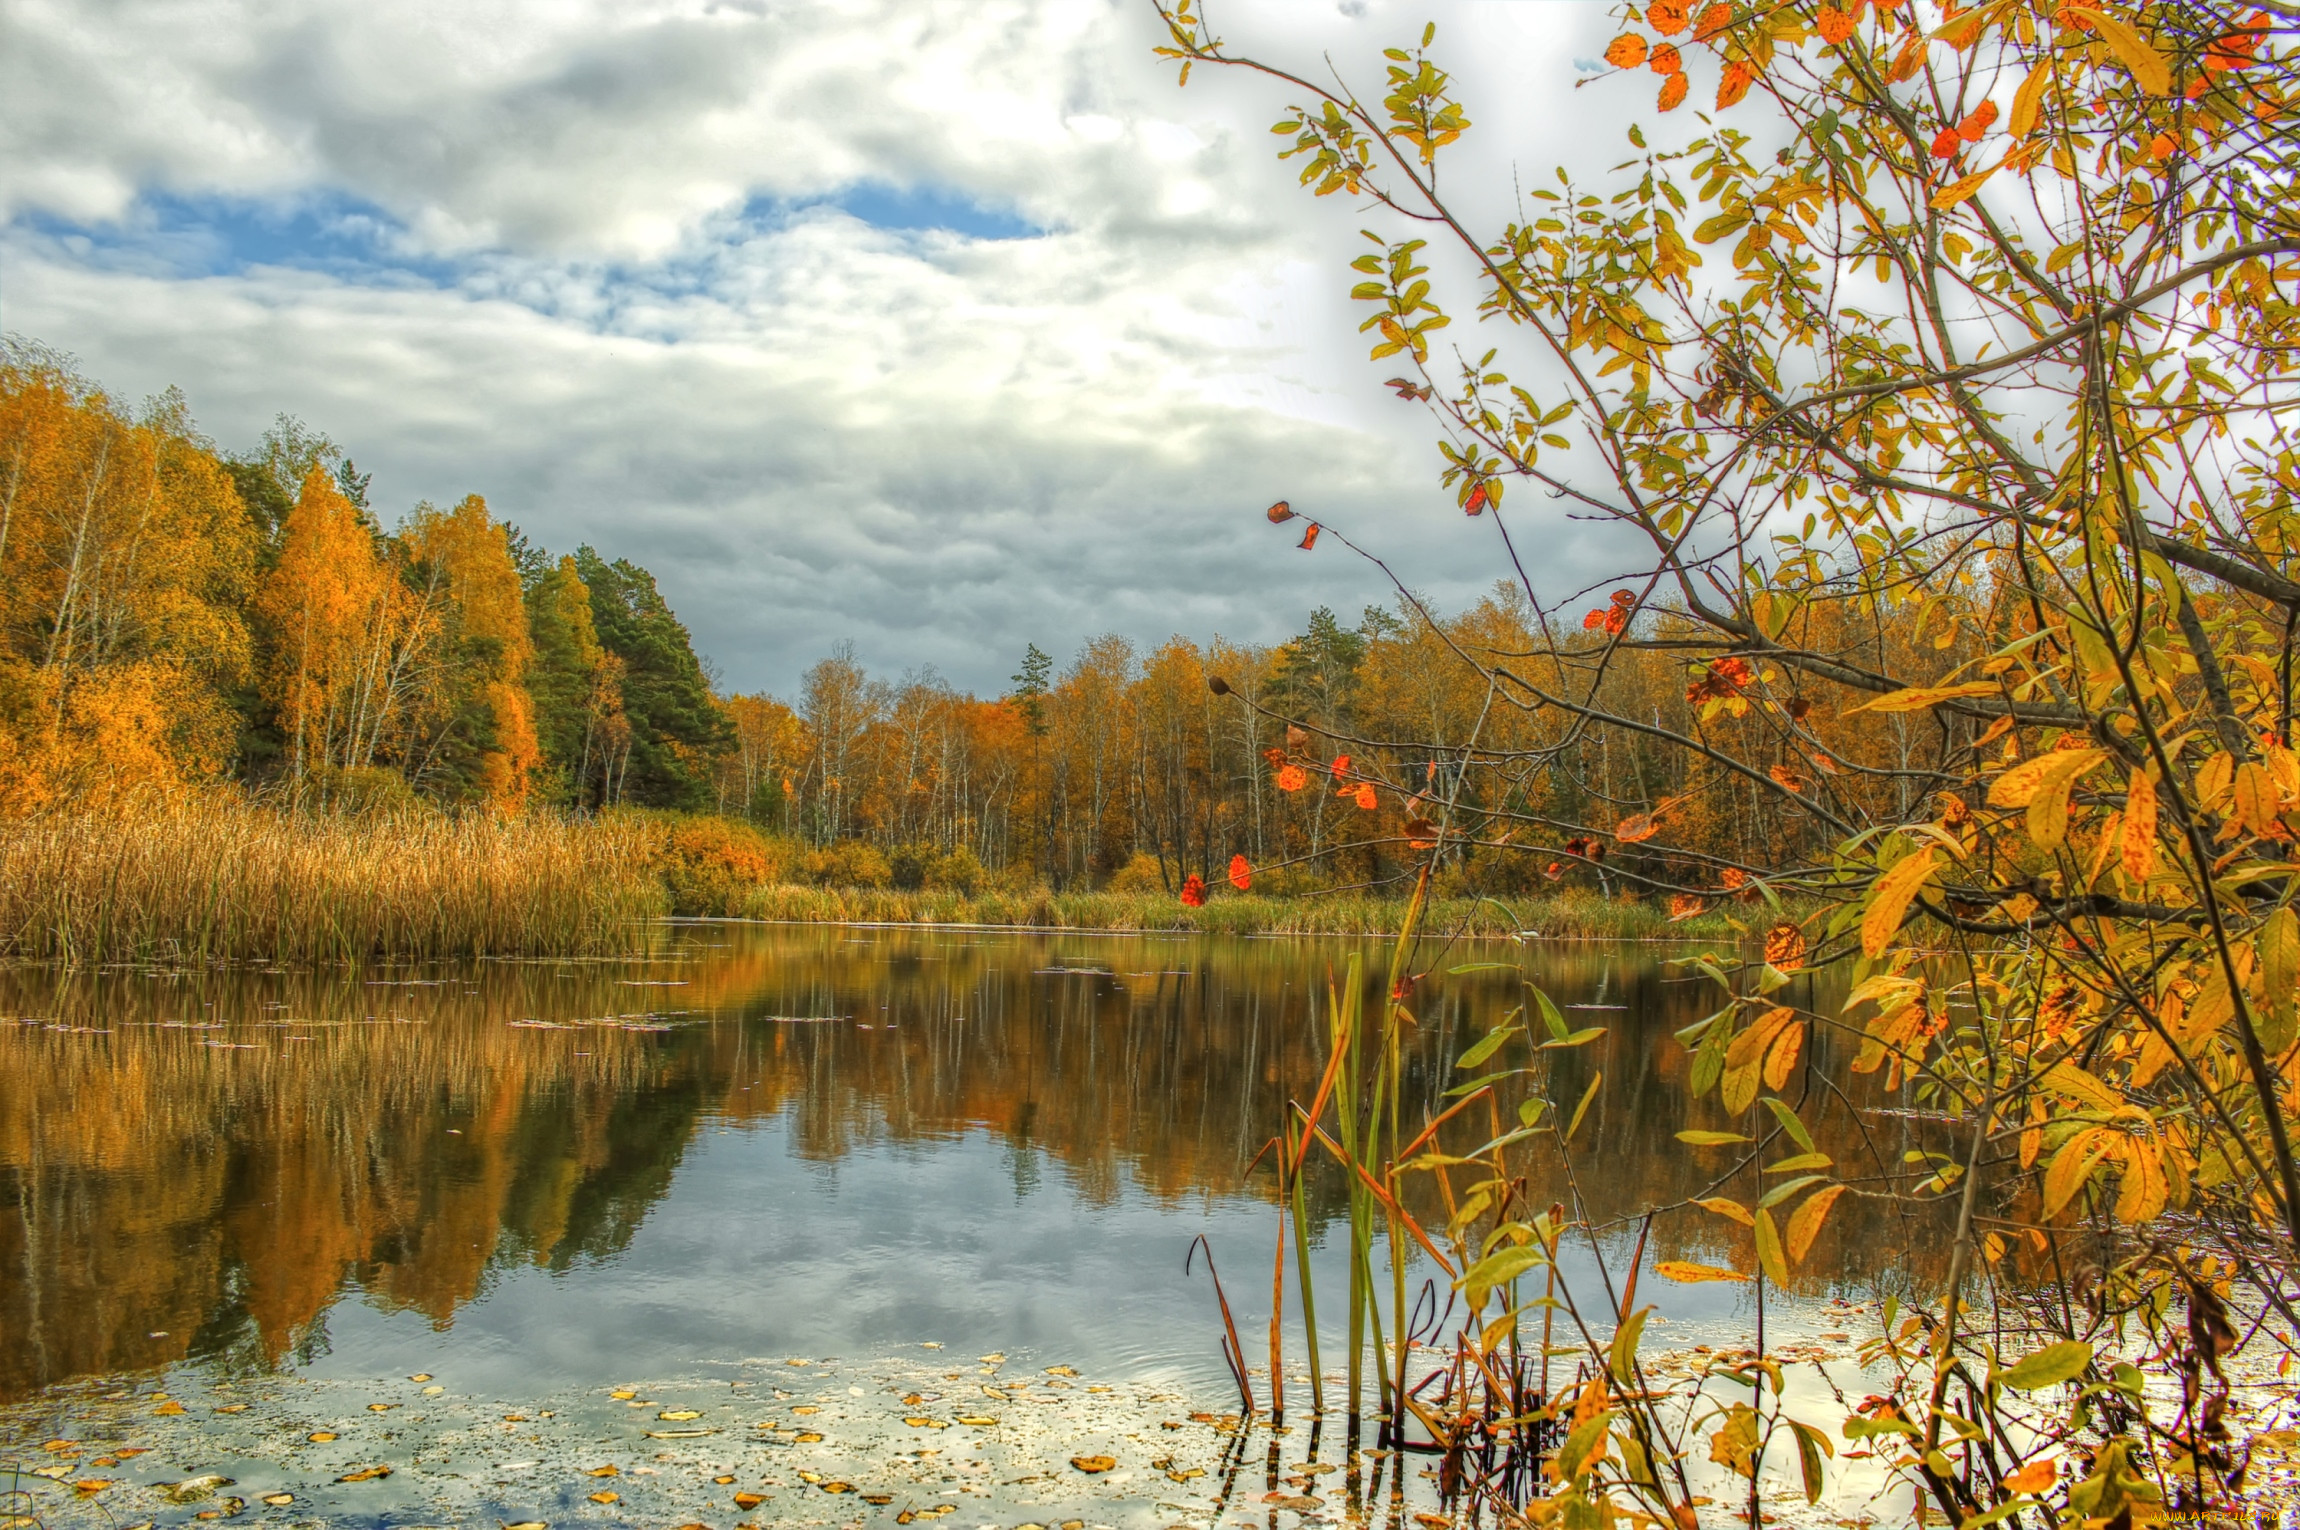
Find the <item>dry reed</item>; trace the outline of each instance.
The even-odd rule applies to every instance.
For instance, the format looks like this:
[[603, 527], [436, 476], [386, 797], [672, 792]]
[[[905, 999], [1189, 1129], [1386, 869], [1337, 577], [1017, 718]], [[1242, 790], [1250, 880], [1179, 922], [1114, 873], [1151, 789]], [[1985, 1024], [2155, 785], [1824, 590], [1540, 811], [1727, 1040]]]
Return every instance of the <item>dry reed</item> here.
[[[765, 885], [745, 893], [736, 909], [743, 917], [775, 921], [834, 923], [947, 924], [1123, 931], [1182, 931], [1219, 934], [1393, 936], [1402, 928], [1408, 900], [1358, 895], [1291, 897], [1224, 894], [1193, 910], [1167, 894], [1103, 892], [899, 890]], [[1719, 938], [1732, 930], [1718, 910], [1674, 923], [1656, 906], [1572, 892], [1540, 899], [1438, 899], [1424, 916], [1430, 930], [1474, 936], [1501, 936], [1529, 932], [1560, 939]]]
[[635, 945], [634, 923], [665, 912], [665, 894], [651, 864], [660, 830], [638, 822], [449, 816], [425, 809], [338, 817], [290, 812], [221, 793], [0, 820], [0, 957], [82, 964], [145, 960], [339, 963], [374, 958], [597, 953]]

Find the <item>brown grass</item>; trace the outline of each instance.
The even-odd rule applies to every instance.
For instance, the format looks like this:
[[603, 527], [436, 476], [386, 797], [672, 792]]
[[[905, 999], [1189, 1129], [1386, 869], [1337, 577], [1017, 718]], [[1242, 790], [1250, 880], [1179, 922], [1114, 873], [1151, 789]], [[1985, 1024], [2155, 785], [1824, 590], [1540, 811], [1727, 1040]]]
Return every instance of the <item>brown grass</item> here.
[[344, 817], [293, 813], [221, 793], [0, 821], [0, 956], [77, 964], [143, 960], [345, 962], [369, 958], [592, 953], [633, 946], [635, 923], [663, 914], [668, 904], [652, 863], [661, 830], [642, 823], [450, 816], [422, 809]]
[[[773, 921], [1008, 926], [1097, 930], [1190, 931], [1209, 933], [1382, 936], [1396, 933], [1405, 915], [1406, 899], [1339, 895], [1282, 897], [1218, 894], [1200, 909], [1187, 908], [1171, 895], [1106, 892], [905, 891], [772, 885], [755, 888], [736, 907], [743, 917]], [[1662, 938], [1712, 939], [1732, 933], [1715, 911], [1674, 924], [1653, 904], [1609, 901], [1593, 893], [1572, 891], [1539, 899], [1439, 899], [1424, 920], [1430, 932], [1496, 936], [1531, 931], [1552, 938], [1621, 939]]]

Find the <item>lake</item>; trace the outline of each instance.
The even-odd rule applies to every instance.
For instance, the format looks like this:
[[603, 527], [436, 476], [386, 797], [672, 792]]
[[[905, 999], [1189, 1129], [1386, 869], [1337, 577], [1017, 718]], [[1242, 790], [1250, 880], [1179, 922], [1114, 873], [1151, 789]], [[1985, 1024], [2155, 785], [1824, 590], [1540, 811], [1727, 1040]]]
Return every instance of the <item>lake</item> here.
[[[45, 1482], [106, 1481], [53, 1506], [163, 1522], [245, 1513], [394, 1524], [462, 1518], [624, 1520], [677, 1512], [703, 1523], [932, 1513], [943, 1494], [1010, 1524], [1077, 1510], [1098, 1523], [1220, 1513], [1221, 1460], [1244, 1451], [1213, 1287], [1184, 1254], [1206, 1236], [1253, 1363], [1265, 1369], [1276, 1205], [1263, 1147], [1324, 1068], [1328, 992], [1353, 948], [1386, 969], [1385, 943], [692, 923], [661, 926], [631, 958], [334, 971], [0, 969], [0, 1448], [71, 1466]], [[1726, 1126], [1716, 1101], [1687, 1102], [1677, 1029], [1716, 1006], [1673, 947], [1486, 943], [1423, 951], [1404, 1118], [1443, 1110], [1458, 1056], [1521, 999], [1528, 976], [1602, 1039], [1549, 1057], [1545, 1091], [1567, 1110], [1604, 1074], [1575, 1145], [1579, 1190], [1601, 1237], [1566, 1260], [1576, 1290], [1622, 1280], [1641, 1213], [1702, 1193], [1729, 1161], [1677, 1143], [1680, 1128]], [[1880, 1201], [1847, 1198], [1789, 1292], [1770, 1296], [1772, 1336], [1839, 1352], [1857, 1306], [1929, 1275], [1927, 1237]], [[1648, 1279], [1671, 1345], [1747, 1343], [1756, 1317], [1752, 1287]], [[1319, 1453], [1340, 1461], [1336, 1428], [1310, 1435], [1301, 1328], [1288, 1255], [1288, 1450], [1270, 1435], [1269, 1489], [1317, 1499]], [[1326, 1368], [1340, 1368], [1347, 1200], [1334, 1164], [1314, 1161], [1308, 1194]], [[1752, 1267], [1745, 1231], [1695, 1211], [1657, 1221], [1646, 1257]], [[1906, 1116], [1810, 1111], [1840, 1162], [1897, 1155], [1916, 1140]], [[1090, 1436], [1118, 1465], [1089, 1482], [1063, 1463]], [[1535, 1201], [1572, 1198], [1556, 1163], [1533, 1167]], [[1425, 1491], [1409, 1463], [1356, 1494]], [[234, 1483], [171, 1498], [159, 1488], [207, 1470]], [[1424, 1222], [1444, 1221], [1426, 1181], [1416, 1191]], [[1507, 1118], [1526, 1084], [1512, 1080], [1493, 1112]], [[1457, 1146], [1488, 1135], [1479, 1106]], [[1504, 960], [1523, 973], [1446, 969]]]

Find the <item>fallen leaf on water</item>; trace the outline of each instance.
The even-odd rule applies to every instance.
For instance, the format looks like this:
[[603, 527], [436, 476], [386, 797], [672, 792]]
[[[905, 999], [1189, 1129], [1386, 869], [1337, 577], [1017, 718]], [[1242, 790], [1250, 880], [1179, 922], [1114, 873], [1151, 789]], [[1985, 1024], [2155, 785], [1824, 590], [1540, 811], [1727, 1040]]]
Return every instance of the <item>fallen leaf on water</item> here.
[[379, 1465], [362, 1469], [340, 1476], [336, 1480], [340, 1483], [355, 1483], [381, 1479], [392, 1475], [393, 1468], [387, 1465]]
[[1112, 1470], [1117, 1463], [1114, 1458], [1106, 1455], [1073, 1456], [1069, 1462], [1075, 1469], [1088, 1474], [1099, 1474]]
[[114, 1485], [113, 1479], [92, 1478], [79, 1480], [74, 1484], [77, 1491], [83, 1494], [92, 1494], [99, 1493]]
[[904, 1419], [905, 1424], [915, 1428], [938, 1429], [949, 1427], [945, 1421], [923, 1416], [911, 1416]]
[[234, 1479], [217, 1474], [205, 1474], [185, 1479], [162, 1488], [165, 1495], [175, 1502], [192, 1502], [210, 1495], [220, 1488], [234, 1485]]
[[149, 1447], [117, 1447], [112, 1451], [113, 1455], [123, 1460], [148, 1453]]
[[1089, 1394], [1105, 1394], [1111, 1392], [1113, 1389], [1105, 1385], [1093, 1385], [1086, 1389]]
[[245, 1403], [235, 1403], [216, 1406], [212, 1411], [222, 1414], [238, 1414], [246, 1411], [249, 1405]]
[[636, 1391], [626, 1389], [613, 1391], [609, 1394], [612, 1399], [627, 1401], [636, 1397]]
[[417, 1373], [408, 1377], [412, 1382], [421, 1383], [429, 1382], [434, 1379], [431, 1373]]
[[1264, 1495], [1262, 1502], [1276, 1508], [1294, 1511], [1299, 1513], [1311, 1511], [1322, 1506], [1322, 1500], [1312, 1496], [1272, 1492]]
[[918, 1517], [916, 1511], [907, 1509], [898, 1513], [894, 1521], [899, 1525], [907, 1525], [913, 1523]]
[[611, 1463], [589, 1470], [588, 1475], [601, 1478], [619, 1475], [619, 1467]]
[[1046, 1368], [1045, 1374], [1066, 1377], [1075, 1377], [1079, 1375], [1078, 1371], [1067, 1365], [1057, 1365]]
[[307, 1438], [311, 1443], [328, 1443], [336, 1440], [339, 1436], [333, 1432], [322, 1431], [309, 1434]]
[[794, 1415], [814, 1415], [821, 1411], [819, 1406], [811, 1405], [794, 1406], [791, 1410]]
[[610, 1490], [603, 1490], [587, 1495], [589, 1501], [604, 1505], [619, 1502], [619, 1494]]
[[823, 1435], [817, 1432], [807, 1431], [801, 1431], [794, 1436], [796, 1443], [817, 1443], [823, 1440]]
[[547, 1522], [533, 1521], [502, 1524], [501, 1530], [548, 1530]]
[[69, 1452], [76, 1453], [82, 1449], [81, 1441], [61, 1439], [53, 1439], [42, 1444], [42, 1451], [49, 1453], [60, 1453]]
[[423, 1388], [423, 1396], [436, 1396], [444, 1394], [445, 1388], [436, 1384]]
[[766, 1501], [765, 1495], [747, 1491], [735, 1493], [732, 1497], [734, 1504], [740, 1509], [747, 1511]]
[[737, 1480], [733, 1475], [718, 1475], [712, 1479], [715, 1484], [720, 1485], [730, 1485]]
[[798, 1475], [802, 1481], [812, 1485], [820, 1484], [824, 1479], [820, 1473], [805, 1470], [801, 1470]]
[[863, 1501], [876, 1505], [884, 1505], [892, 1501], [892, 1494], [864, 1494]]
[[265, 1504], [275, 1507], [283, 1507], [293, 1503], [294, 1499], [292, 1494], [284, 1492], [265, 1495], [262, 1500]]
[[658, 1419], [665, 1421], [686, 1421], [700, 1417], [700, 1410], [690, 1409], [677, 1409], [663, 1411], [658, 1414]]
[[984, 1415], [960, 1415], [955, 1419], [960, 1424], [973, 1427], [986, 1427], [995, 1426], [998, 1422], [997, 1418]]
[[822, 1489], [827, 1493], [838, 1494], [849, 1493], [855, 1491], [853, 1484], [842, 1481], [830, 1481], [822, 1484]]
[[1431, 1530], [1445, 1530], [1453, 1523], [1449, 1516], [1422, 1512], [1415, 1515], [1415, 1521]]
[[705, 1437], [719, 1432], [716, 1428], [703, 1427], [688, 1429], [650, 1430], [645, 1432], [648, 1439], [683, 1439]]
[[154, 1410], [154, 1416], [180, 1416], [186, 1411], [179, 1402], [171, 1400], [163, 1403]]
[[1002, 1364], [1006, 1358], [1002, 1351], [978, 1357], [982, 1364]]
[[1167, 1470], [1166, 1475], [1172, 1480], [1179, 1483], [1186, 1482], [1206, 1475], [1205, 1470], [1200, 1468], [1177, 1468]]
[[520, 1413], [507, 1413], [501, 1417], [505, 1423], [523, 1423], [529, 1421], [528, 1416]]
[[379, 1414], [390, 1411], [399, 1406], [398, 1404], [386, 1403], [372, 1403], [367, 1406], [368, 1411]]
[[33, 1469], [31, 1475], [50, 1480], [59, 1480], [68, 1474], [73, 1468], [68, 1464]]

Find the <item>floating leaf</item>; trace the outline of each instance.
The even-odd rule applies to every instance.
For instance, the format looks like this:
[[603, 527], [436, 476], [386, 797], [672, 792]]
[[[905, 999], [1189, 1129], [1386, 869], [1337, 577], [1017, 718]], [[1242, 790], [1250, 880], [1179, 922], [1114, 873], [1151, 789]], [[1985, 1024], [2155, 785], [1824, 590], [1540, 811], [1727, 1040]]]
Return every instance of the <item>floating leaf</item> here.
[[746, 1511], [755, 1508], [766, 1501], [766, 1495], [748, 1491], [739, 1491], [732, 1495], [732, 1500], [737, 1508]]
[[619, 1502], [620, 1494], [611, 1490], [602, 1490], [587, 1495], [590, 1502], [604, 1505]]
[[659, 1412], [658, 1419], [664, 1421], [685, 1421], [692, 1420], [701, 1416], [699, 1410], [691, 1409], [678, 1409]]
[[1660, 1261], [1653, 1266], [1654, 1272], [1672, 1281], [1682, 1283], [1725, 1282], [1746, 1282], [1750, 1277], [1734, 1270], [1704, 1264], [1682, 1261]]
[[383, 1479], [390, 1476], [394, 1469], [388, 1465], [378, 1465], [347, 1473], [335, 1479], [338, 1483], [357, 1483]]
[[1113, 1457], [1106, 1455], [1082, 1455], [1070, 1458], [1070, 1464], [1082, 1473], [1093, 1474], [1105, 1473], [1113, 1469], [1117, 1463]]

